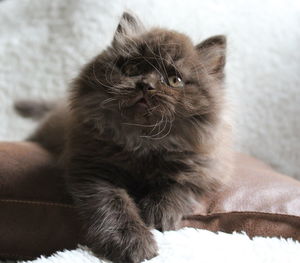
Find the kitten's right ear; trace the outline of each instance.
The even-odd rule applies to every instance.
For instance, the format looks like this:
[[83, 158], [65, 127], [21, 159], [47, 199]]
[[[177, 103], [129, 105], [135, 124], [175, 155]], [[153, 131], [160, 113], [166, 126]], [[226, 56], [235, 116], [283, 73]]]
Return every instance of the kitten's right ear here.
[[124, 12], [121, 18], [115, 33], [114, 38], [112, 43], [114, 47], [115, 46], [119, 44], [123, 44], [129, 39], [140, 34], [145, 31], [145, 29], [143, 25], [139, 19], [135, 16], [127, 12]]
[[209, 38], [202, 42], [196, 46], [196, 50], [197, 50], [202, 63], [205, 67], [208, 73], [209, 74], [215, 76], [216, 78], [223, 79], [224, 75], [224, 69], [226, 61], [226, 37], [222, 35], [218, 35]]

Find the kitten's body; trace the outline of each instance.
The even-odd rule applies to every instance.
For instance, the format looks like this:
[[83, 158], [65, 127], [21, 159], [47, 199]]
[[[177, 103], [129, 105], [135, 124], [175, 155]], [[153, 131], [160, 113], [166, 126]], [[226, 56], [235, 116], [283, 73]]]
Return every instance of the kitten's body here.
[[112, 45], [85, 67], [72, 86], [69, 106], [61, 106], [49, 114], [35, 134], [30, 139], [38, 142], [61, 158], [65, 167], [68, 185], [82, 219], [87, 235], [87, 242], [96, 254], [117, 262], [138, 262], [156, 255], [156, 245], [148, 228], [153, 227], [162, 230], [178, 229], [182, 216], [192, 213], [195, 204], [203, 193], [214, 190], [231, 174], [230, 126], [224, 116], [224, 105], [223, 70], [225, 62], [225, 38], [220, 36], [209, 39], [195, 47], [187, 37], [176, 32], [159, 29], [145, 31], [133, 17], [125, 13], [119, 26]]

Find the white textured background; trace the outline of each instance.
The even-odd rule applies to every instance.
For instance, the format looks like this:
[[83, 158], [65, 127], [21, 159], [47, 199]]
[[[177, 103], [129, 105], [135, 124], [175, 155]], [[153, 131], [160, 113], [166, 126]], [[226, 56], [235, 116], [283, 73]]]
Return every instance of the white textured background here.
[[13, 100], [20, 98], [54, 98], [63, 96], [70, 80], [76, 73], [80, 66], [109, 43], [121, 12], [126, 7], [134, 11], [149, 25], [159, 25], [181, 31], [190, 35], [195, 43], [213, 34], [227, 34], [229, 47], [228, 53], [227, 76], [228, 89], [235, 105], [236, 125], [236, 140], [237, 148], [250, 153], [268, 162], [287, 174], [300, 177], [298, 169], [300, 160], [300, 0], [254, 0], [250, 1], [236, 0], [151, 0], [147, 1], [131, 0], [125, 1], [115, 0], [5, 0], [0, 3], [0, 140], [22, 140], [33, 128], [35, 123], [20, 118], [12, 110]]

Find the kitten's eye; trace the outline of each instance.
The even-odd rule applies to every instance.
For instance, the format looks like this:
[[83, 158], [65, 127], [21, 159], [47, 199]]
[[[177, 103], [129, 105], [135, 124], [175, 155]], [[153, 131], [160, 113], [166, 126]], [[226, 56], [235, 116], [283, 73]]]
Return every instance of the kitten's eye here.
[[184, 82], [183, 81], [180, 77], [176, 76], [172, 76], [168, 78], [168, 81], [169, 85], [175, 88], [182, 88], [184, 86]]

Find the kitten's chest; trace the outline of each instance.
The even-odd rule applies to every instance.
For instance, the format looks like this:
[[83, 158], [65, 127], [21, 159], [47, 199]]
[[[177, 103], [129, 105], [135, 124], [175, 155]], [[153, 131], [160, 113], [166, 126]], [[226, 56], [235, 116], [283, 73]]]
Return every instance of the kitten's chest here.
[[161, 176], [162, 169], [166, 164], [166, 162], [163, 157], [159, 154], [155, 155], [156, 154], [151, 154], [140, 157], [132, 156], [129, 157], [127, 162], [123, 163], [123, 167], [128, 171], [132, 178], [138, 181], [149, 183], [150, 180], [155, 180], [159, 176]]
[[126, 184], [129, 190], [136, 195], [142, 195], [169, 184], [173, 181], [176, 181], [180, 173], [182, 172], [176, 161], [171, 160], [170, 156], [165, 156], [161, 153], [153, 153], [139, 158], [132, 158], [126, 165], [126, 169], [130, 177], [131, 178], [126, 178]]
[[102, 147], [101, 156], [99, 159], [103, 162], [112, 167], [116, 167], [120, 173], [113, 173], [111, 176], [112, 181], [117, 183], [118, 185], [126, 187], [129, 190], [133, 192], [145, 193], [153, 189], [167, 184], [173, 181], [176, 181], [177, 177], [182, 173], [185, 168], [182, 165], [182, 156], [178, 153], [173, 153], [162, 151], [151, 151], [140, 153], [127, 151], [120, 147]]
[[149, 193], [153, 191], [153, 189], [157, 189], [163, 185], [169, 180], [172, 175], [162, 170], [163, 164], [163, 160], [158, 160], [152, 157], [153, 158], [145, 158], [137, 160], [133, 160], [133, 162], [127, 164], [128, 173], [131, 177], [127, 178], [125, 183], [128, 190], [131, 195], [132, 196], [138, 199]]

